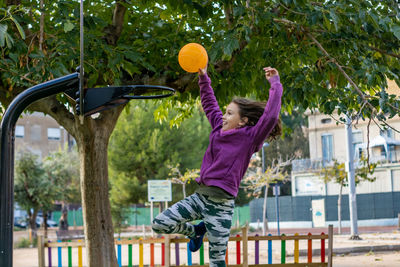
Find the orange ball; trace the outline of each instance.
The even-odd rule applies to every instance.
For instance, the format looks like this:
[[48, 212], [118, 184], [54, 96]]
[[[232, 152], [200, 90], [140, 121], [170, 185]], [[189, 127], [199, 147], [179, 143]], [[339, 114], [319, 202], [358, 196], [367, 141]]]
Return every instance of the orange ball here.
[[206, 67], [208, 61], [208, 57], [207, 52], [203, 46], [197, 43], [189, 43], [182, 47], [178, 55], [178, 61], [181, 67], [186, 71], [192, 73], [198, 72], [198, 70]]

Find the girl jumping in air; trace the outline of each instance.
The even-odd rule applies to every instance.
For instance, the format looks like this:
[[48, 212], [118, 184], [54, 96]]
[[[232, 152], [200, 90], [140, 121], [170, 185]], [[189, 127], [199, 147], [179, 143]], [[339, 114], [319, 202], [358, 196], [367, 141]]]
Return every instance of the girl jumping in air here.
[[[211, 81], [207, 74], [207, 68], [199, 70], [199, 83], [202, 106], [212, 127], [209, 138], [210, 142], [202, 161], [200, 177], [195, 180], [199, 185], [195, 193], [176, 203], [156, 217], [153, 221], [152, 227], [155, 232], [169, 234], [178, 233], [190, 237], [189, 249], [194, 252], [200, 248], [203, 242], [203, 237], [208, 231], [210, 267], [225, 267], [225, 255], [231, 227], [234, 208], [234, 200], [238, 193], [240, 182], [248, 167], [251, 156], [261, 148], [266, 138], [273, 138], [280, 135], [279, 113], [281, 106], [282, 87], [278, 71], [270, 67], [264, 68], [266, 78], [271, 86], [267, 104], [246, 99], [235, 99], [227, 106], [225, 114], [221, 112], [211, 86]], [[192, 225], [189, 221], [202, 220], [198, 225]]]

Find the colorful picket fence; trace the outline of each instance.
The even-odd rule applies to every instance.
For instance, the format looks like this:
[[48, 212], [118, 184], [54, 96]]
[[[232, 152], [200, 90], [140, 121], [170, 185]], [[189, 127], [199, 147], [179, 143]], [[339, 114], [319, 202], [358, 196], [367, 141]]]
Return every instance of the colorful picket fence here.
[[[263, 266], [267, 267], [278, 266], [294, 266], [298, 267], [303, 266], [323, 266], [332, 267], [333, 228], [331, 224], [328, 229], [328, 234], [313, 235], [310, 233], [307, 235], [289, 235], [273, 236], [269, 234], [268, 236], [248, 236], [248, 227], [242, 228], [242, 235], [237, 235], [229, 238], [230, 244], [226, 254], [226, 266], [239, 266], [248, 267]], [[205, 266], [206, 262], [204, 258], [204, 246], [200, 247], [198, 264], [193, 264], [193, 253], [189, 251], [187, 244], [189, 240], [186, 238], [171, 237], [167, 235], [162, 238], [131, 239], [115, 240], [118, 263], [119, 267], [126, 266], [130, 267], [135, 266], [144, 267], [144, 245], [150, 249], [150, 260], [148, 266], [152, 267], [157, 266], [161, 266], [168, 267], [185, 265], [194, 267]], [[56, 242], [46, 241], [42, 236], [38, 236], [39, 267], [72, 267], [72, 249], [77, 249], [77, 261], [78, 267], [83, 267], [83, 261], [82, 248], [86, 245], [81, 240], [65, 242]], [[307, 244], [307, 253], [306, 262], [300, 262], [300, 256], [299, 241], [304, 239]], [[320, 260], [313, 263], [313, 240], [320, 240]], [[280, 243], [280, 262], [273, 262], [273, 244]], [[232, 241], [235, 245], [236, 249], [236, 263], [228, 262], [228, 260]], [[260, 242], [267, 241], [267, 251], [268, 256], [265, 258], [260, 258]], [[294, 242], [292, 260], [288, 263], [287, 246], [287, 242]], [[250, 260], [255, 264], [249, 264], [249, 241], [254, 241], [254, 259]], [[185, 243], [186, 249], [186, 257], [185, 262], [181, 265], [181, 248], [181, 243]], [[161, 245], [160, 254], [156, 258], [155, 249], [155, 244]], [[68, 264], [63, 266], [63, 254], [65, 257], [65, 248], [67, 251]], [[123, 253], [122, 252], [124, 246], [124, 257], [128, 257], [127, 264], [122, 264]], [[171, 257], [173, 253], [175, 256], [175, 265], [171, 265]], [[133, 257], [137, 257], [139, 264], [133, 265]], [[133, 245], [139, 248], [133, 251]], [[52, 258], [56, 253], [57, 257]], [[204, 242], [208, 242], [206, 237]], [[44, 258], [47, 253], [47, 259]]]

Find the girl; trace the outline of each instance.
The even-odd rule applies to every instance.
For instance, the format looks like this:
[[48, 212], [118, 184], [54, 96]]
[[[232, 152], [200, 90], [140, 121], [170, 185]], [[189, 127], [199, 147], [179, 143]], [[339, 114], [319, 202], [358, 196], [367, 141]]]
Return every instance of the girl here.
[[[234, 200], [237, 195], [240, 183], [247, 169], [251, 156], [261, 148], [266, 137], [273, 138], [280, 135], [279, 113], [281, 105], [282, 87], [277, 69], [269, 67], [264, 68], [266, 78], [271, 85], [268, 103], [264, 104], [246, 99], [235, 99], [227, 106], [225, 114], [223, 115], [216, 100], [206, 68], [199, 70], [199, 82], [202, 105], [208, 119], [212, 127], [210, 135], [210, 142], [204, 156], [201, 168], [200, 177], [195, 180], [200, 185], [194, 194], [178, 202], [157, 216], [153, 221], [152, 227], [155, 232], [168, 234], [177, 233], [190, 237], [189, 249], [194, 252], [201, 247], [204, 234], [208, 231], [210, 267], [225, 267], [225, 255], [230, 232], [232, 217], [234, 209]], [[189, 224], [194, 220], [204, 220], [197, 225]]]

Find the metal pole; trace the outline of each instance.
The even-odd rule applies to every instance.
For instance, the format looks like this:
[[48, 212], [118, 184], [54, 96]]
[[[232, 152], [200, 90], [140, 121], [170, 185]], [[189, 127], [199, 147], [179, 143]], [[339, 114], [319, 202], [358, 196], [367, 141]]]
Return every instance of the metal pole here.
[[351, 235], [351, 239], [359, 239], [358, 233], [357, 216], [356, 190], [355, 185], [355, 181], [354, 158], [353, 146], [352, 129], [352, 122], [350, 117], [346, 114], [346, 123], [345, 127], [346, 131], [347, 151], [347, 156], [346, 169], [348, 173], [349, 191], [349, 203], [350, 217]]
[[[266, 231], [268, 227], [267, 228], [267, 223], [266, 216], [267, 218], [266, 210], [268, 190], [268, 182], [265, 186], [264, 200], [263, 205], [263, 233], [264, 237], [266, 235]], [[268, 143], [264, 143], [262, 147], [262, 169], [263, 175], [265, 172], [265, 156], [264, 147], [270, 146], [269, 145]]]
[[84, 80], [84, 25], [83, 4], [83, 0], [81, 0], [80, 3], [80, 67], [79, 71], [80, 75], [79, 86], [79, 98], [80, 112], [79, 116], [80, 124], [83, 125], [85, 111], [84, 108], [84, 90], [83, 86]]
[[135, 204], [135, 230], [137, 227], [137, 211], [138, 213], [137, 208], [137, 204]]
[[0, 127], [0, 215], [0, 267], [12, 267], [13, 245], [13, 228], [14, 174], [14, 152], [15, 130], [15, 126], [18, 119], [26, 107], [37, 100], [62, 92], [69, 89], [77, 89], [79, 81], [79, 73], [75, 73], [34, 86], [22, 92], [10, 103], [3, 116]]
[[[152, 201], [150, 202], [151, 206], [151, 209], [150, 214], [151, 212], [150, 217], [150, 225], [152, 225], [154, 214], [153, 210], [154, 208], [154, 202]], [[154, 236], [154, 233], [152, 228], [151, 231], [152, 236]]]
[[279, 185], [277, 184], [275, 184], [274, 188], [275, 192], [276, 208], [277, 227], [278, 235], [280, 235], [280, 227], [279, 223], [280, 225], [279, 214], [279, 198], [278, 200], [279, 194]]

